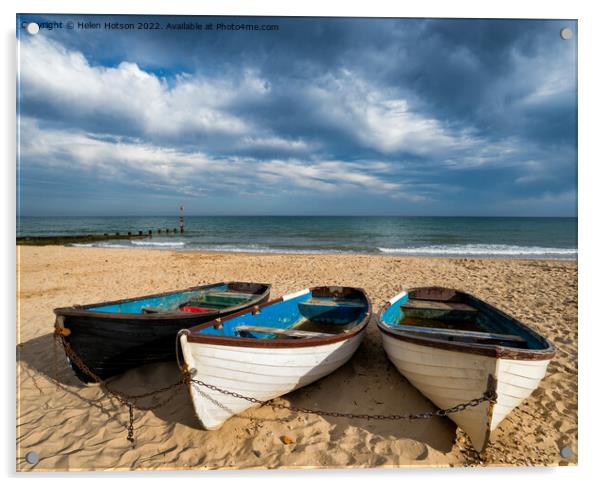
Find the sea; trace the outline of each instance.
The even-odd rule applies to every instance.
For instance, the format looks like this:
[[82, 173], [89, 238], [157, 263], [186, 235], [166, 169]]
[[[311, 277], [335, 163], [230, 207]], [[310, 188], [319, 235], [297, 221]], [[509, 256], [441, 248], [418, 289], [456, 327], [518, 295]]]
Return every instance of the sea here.
[[17, 221], [17, 236], [64, 235], [133, 233], [153, 231], [153, 237], [140, 240], [110, 240], [93, 243], [75, 243], [71, 246], [121, 248], [155, 248], [182, 251], [247, 252], [251, 253], [354, 254], [401, 255], [427, 256], [577, 260], [577, 218], [545, 217], [419, 217], [389, 216], [385, 217], [309, 216], [185, 216], [185, 234], [157, 235], [157, 229], [179, 228], [178, 215], [166, 217], [20, 217]]

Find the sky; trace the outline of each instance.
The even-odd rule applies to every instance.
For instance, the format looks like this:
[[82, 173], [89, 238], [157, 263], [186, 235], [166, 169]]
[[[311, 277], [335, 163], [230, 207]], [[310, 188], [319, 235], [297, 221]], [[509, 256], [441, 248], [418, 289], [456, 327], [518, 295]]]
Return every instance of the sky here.
[[[29, 14], [17, 16], [18, 102], [17, 212], [24, 216], [171, 215], [183, 204], [190, 215], [360, 215], [577, 216], [577, 25], [575, 21], [525, 20], [229, 17], [74, 16]], [[23, 25], [32, 22], [62, 22], [62, 26], [29, 35]], [[145, 23], [162, 29], [105, 29], [105, 23]], [[278, 26], [270, 30], [215, 30], [219, 24]], [[166, 26], [184, 23], [213, 24], [214, 30], [172, 30]], [[563, 26], [573, 29], [573, 39], [564, 40], [558, 35]], [[77, 22], [97, 22], [102, 28], [78, 29]]]

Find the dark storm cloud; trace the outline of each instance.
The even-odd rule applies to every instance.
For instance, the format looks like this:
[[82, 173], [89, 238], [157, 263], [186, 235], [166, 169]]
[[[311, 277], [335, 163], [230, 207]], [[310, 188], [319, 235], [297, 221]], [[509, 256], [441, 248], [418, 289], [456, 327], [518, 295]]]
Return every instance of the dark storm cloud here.
[[[576, 23], [551, 21], [407, 19], [161, 18], [162, 23], [181, 21], [268, 24], [278, 24], [278, 32], [188, 32], [161, 31], [107, 32], [43, 31], [43, 39], [22, 38], [20, 110], [31, 134], [54, 134], [48, 159], [87, 157], [91, 177], [106, 177], [111, 171], [134, 180], [137, 169], [147, 184], [158, 184], [169, 168], [159, 168], [164, 157], [174, 170], [181, 165], [190, 171], [190, 177], [206, 195], [216, 190], [202, 171], [215, 162], [231, 168], [225, 179], [236, 184], [234, 168], [249, 170], [244, 179], [248, 196], [239, 196], [239, 207], [251, 204], [252, 194], [261, 194], [267, 185], [282, 186], [274, 168], [291, 171], [291, 190], [341, 192], [338, 200], [347, 202], [351, 214], [356, 208], [348, 190], [383, 192], [375, 201], [374, 213], [390, 211], [420, 213], [426, 208], [436, 213], [466, 210], [472, 200], [501, 214], [500, 201], [515, 199], [539, 214], [546, 214], [545, 205], [572, 215], [576, 188], [576, 41], [561, 41], [559, 28]], [[158, 160], [152, 171], [135, 168], [149, 152]], [[63, 134], [76, 137], [83, 151], [58, 146], [54, 140], [70, 141]], [[89, 16], [72, 20], [116, 21], [113, 17]], [[113, 162], [99, 164], [97, 153], [107, 154]], [[275, 206], [283, 203], [275, 191], [270, 194]], [[139, 18], [119, 17], [120, 22], [138, 22]], [[30, 160], [25, 150], [23, 163]]]

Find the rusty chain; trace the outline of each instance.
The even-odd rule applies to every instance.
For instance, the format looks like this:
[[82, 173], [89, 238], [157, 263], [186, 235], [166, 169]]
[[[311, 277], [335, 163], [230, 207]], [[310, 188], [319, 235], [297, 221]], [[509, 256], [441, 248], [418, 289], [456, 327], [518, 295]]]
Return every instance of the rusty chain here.
[[[134, 408], [143, 411], [153, 410], [161, 407], [165, 405], [175, 397], [178, 389], [188, 384], [185, 376], [177, 383], [146, 393], [134, 395], [116, 391], [110, 387], [106, 380], [103, 380], [88, 367], [74, 351], [70, 345], [57, 328], [54, 335], [54, 353], [56, 357], [56, 344], [59, 340], [64, 349], [66, 355], [80, 371], [99, 384], [109, 397], [114, 398], [122, 405], [128, 407], [129, 419], [127, 429], [128, 433], [127, 438], [134, 448]], [[172, 390], [174, 391], [163, 400], [150, 406], [139, 405], [138, 400], [163, 393]], [[55, 381], [58, 382], [57, 377], [58, 370], [55, 358]]]
[[[105, 389], [108, 394], [112, 396], [125, 405], [124, 401], [130, 401], [135, 402], [138, 400], [159, 394], [188, 384], [184, 376], [179, 382], [148, 392], [136, 395], [128, 394], [122, 391], [117, 392], [110, 387], [106, 380], [103, 380], [90, 369], [79, 357], [60, 333], [55, 333], [63, 346], [67, 357], [86, 375]], [[140, 410], [151, 410], [165, 404], [169, 400], [164, 400], [160, 405], [148, 408], [138, 405], [135, 406]]]
[[[182, 377], [178, 382], [153, 391], [137, 395], [133, 395], [113, 390], [106, 381], [97, 376], [81, 359], [73, 350], [70, 345], [57, 328], [55, 334], [55, 347], [58, 340], [62, 345], [66, 355], [82, 372], [91, 378], [94, 382], [98, 383], [107, 394], [128, 408], [129, 416], [127, 440], [134, 446], [134, 408], [143, 411], [149, 411], [162, 407], [174, 398], [179, 389], [193, 384], [261, 406], [270, 406], [276, 409], [287, 410], [294, 412], [312, 414], [323, 416], [365, 420], [424, 420], [436, 417], [443, 417], [475, 407], [485, 402], [496, 403], [497, 395], [495, 391], [489, 389], [480, 397], [459, 404], [449, 408], [420, 413], [396, 414], [385, 415], [379, 414], [361, 414], [318, 410], [309, 408], [277, 403], [272, 400], [263, 401], [256, 398], [247, 396], [215, 386], [193, 378], [190, 372], [185, 366], [181, 367]], [[165, 399], [150, 406], [142, 406], [136, 402], [141, 399], [160, 394], [171, 390], [173, 392]], [[55, 357], [55, 376], [57, 371]]]
[[313, 414], [321, 416], [340, 417], [351, 419], [372, 420], [420, 420], [433, 418], [434, 416], [442, 417], [468, 409], [473, 408], [484, 402], [490, 402], [495, 403], [498, 395], [492, 391], [488, 391], [482, 396], [446, 409], [439, 409], [434, 411], [421, 413], [399, 414], [381, 415], [383, 414], [360, 414], [330, 411], [325, 411], [308, 408], [276, 403], [271, 400], [264, 401], [220, 388], [214, 385], [208, 384], [198, 380], [190, 378], [190, 382], [207, 388], [211, 390], [256, 404], [263, 406], [268, 405], [274, 408], [287, 410], [295, 412]]

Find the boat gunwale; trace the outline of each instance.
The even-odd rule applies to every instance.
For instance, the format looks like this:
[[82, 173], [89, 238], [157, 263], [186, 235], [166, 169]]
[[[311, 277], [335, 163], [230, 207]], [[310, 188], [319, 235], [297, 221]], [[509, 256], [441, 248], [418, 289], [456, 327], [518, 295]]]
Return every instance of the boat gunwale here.
[[[196, 334], [195, 332], [217, 324], [215, 319], [211, 321], [189, 328], [185, 336], [188, 342], [200, 344], [210, 344], [241, 347], [266, 348], [289, 348], [312, 347], [331, 344], [350, 339], [356, 336], [366, 329], [372, 316], [372, 304], [367, 294], [363, 288], [356, 287], [336, 286], [320, 286], [307, 289], [311, 292], [318, 289], [326, 289], [334, 287], [352, 289], [362, 294], [367, 304], [366, 316], [353, 328], [348, 332], [344, 332], [325, 337], [319, 337], [303, 339], [284, 339], [280, 338], [266, 339], [221, 336], [206, 334], [207, 335]], [[282, 296], [255, 307], [259, 309], [285, 301], [283, 296]], [[251, 312], [247, 309], [241, 311], [231, 314], [221, 320], [221, 323]]]
[[[268, 297], [271, 291], [271, 284], [253, 282], [229, 281], [191, 287], [183, 289], [117, 300], [82, 305], [78, 306], [60, 307], [53, 310], [54, 314], [58, 316], [96, 318], [110, 320], [143, 321], [181, 320], [185, 321], [211, 317], [216, 318], [223, 315], [244, 310], [255, 305]], [[230, 286], [235, 284], [256, 285], [263, 287], [263, 292], [256, 294], [249, 294], [256, 296], [251, 299], [233, 306], [211, 312], [203, 313], [168, 312], [154, 313], [121, 313], [90, 311], [89, 308], [121, 304], [149, 298], [161, 297], [177, 293], [203, 290], [226, 285]]]
[[393, 305], [389, 300], [380, 310], [377, 322], [378, 329], [384, 334], [395, 339], [429, 347], [452, 351], [488, 356], [500, 359], [523, 360], [545, 360], [552, 359], [555, 355], [555, 347], [548, 339], [529, 326], [496, 307], [464, 291], [443, 287], [432, 286], [428, 287], [418, 287], [407, 289], [407, 293], [418, 290], [447, 290], [455, 292], [464, 298], [470, 299], [496, 313], [513, 324], [535, 337], [546, 347], [540, 350], [516, 348], [494, 344], [469, 343], [456, 341], [448, 341], [428, 336], [422, 336], [405, 331], [395, 330], [383, 321], [383, 314]]

